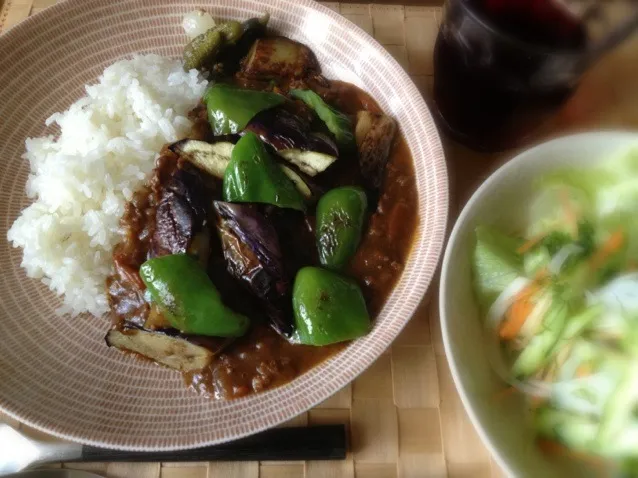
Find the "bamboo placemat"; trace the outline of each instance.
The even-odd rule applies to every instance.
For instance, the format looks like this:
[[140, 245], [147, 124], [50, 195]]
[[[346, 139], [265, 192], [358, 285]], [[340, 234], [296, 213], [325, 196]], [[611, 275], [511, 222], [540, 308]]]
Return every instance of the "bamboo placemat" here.
[[[349, 425], [352, 452], [344, 462], [287, 462], [199, 463], [187, 464], [171, 463], [129, 464], [103, 463], [87, 465], [70, 464], [54, 465], [59, 467], [91, 470], [109, 477], [175, 478], [235, 477], [240, 478], [402, 477], [496, 477], [502, 474], [479, 439], [468, 419], [455, 389], [443, 351], [435, 284], [411, 321], [389, 350], [368, 370], [351, 385], [319, 406], [293, 420], [292, 425], [344, 423]], [[432, 53], [441, 13], [440, 7], [325, 3], [373, 35], [404, 66], [427, 99], [430, 95], [432, 75]], [[576, 96], [556, 119], [554, 129], [562, 131], [597, 126], [638, 126], [638, 90], [634, 90], [632, 78], [638, 77], [638, 40], [619, 50], [591, 73]], [[479, 155], [446, 141], [446, 156], [449, 164], [452, 194], [452, 219], [475, 187], [502, 158], [497, 155]], [[4, 0], [0, 0], [0, 32], [53, 4], [57, 0]], [[41, 439], [56, 440], [22, 425], [22, 430]]]

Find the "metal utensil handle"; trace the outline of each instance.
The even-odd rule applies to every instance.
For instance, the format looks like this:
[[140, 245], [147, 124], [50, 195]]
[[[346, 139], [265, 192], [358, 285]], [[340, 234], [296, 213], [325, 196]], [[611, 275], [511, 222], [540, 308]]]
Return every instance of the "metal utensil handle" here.
[[347, 450], [345, 425], [326, 425], [320, 426], [281, 428], [273, 429], [235, 441], [207, 447], [165, 452], [134, 452], [105, 449], [88, 446], [83, 447], [82, 456], [72, 461], [93, 462], [137, 462], [170, 461], [180, 462], [195, 461], [238, 461], [307, 460], [339, 460], [345, 458]]

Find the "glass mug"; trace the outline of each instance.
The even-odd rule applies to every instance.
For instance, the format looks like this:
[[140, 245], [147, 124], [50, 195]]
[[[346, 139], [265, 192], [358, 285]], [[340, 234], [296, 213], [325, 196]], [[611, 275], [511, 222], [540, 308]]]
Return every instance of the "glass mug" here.
[[448, 0], [443, 21], [436, 42], [434, 52], [434, 98], [440, 126], [454, 139], [475, 150], [491, 152], [518, 146], [531, 136], [573, 93], [586, 69], [601, 52], [618, 43], [635, 25], [626, 24], [623, 31], [618, 31], [594, 48], [586, 23], [588, 17], [575, 15], [554, 0]]

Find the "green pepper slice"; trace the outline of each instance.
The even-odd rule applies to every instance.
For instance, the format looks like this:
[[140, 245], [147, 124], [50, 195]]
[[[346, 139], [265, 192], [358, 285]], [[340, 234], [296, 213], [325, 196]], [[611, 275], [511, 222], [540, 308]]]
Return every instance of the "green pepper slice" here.
[[334, 135], [338, 145], [342, 151], [354, 151], [356, 147], [352, 123], [349, 117], [328, 105], [318, 94], [311, 90], [306, 90], [295, 89], [288, 91], [291, 97], [302, 100], [304, 103], [315, 111], [319, 117], [326, 125], [330, 132]]
[[235, 145], [231, 154], [231, 160], [226, 169], [223, 181], [223, 192], [224, 200], [228, 202], [250, 202], [271, 204], [283, 208], [288, 208], [305, 211], [306, 207], [303, 197], [294, 184], [270, 156], [260, 139], [253, 132], [247, 132]]
[[314, 267], [305, 267], [298, 272], [293, 287], [293, 307], [297, 331], [296, 336], [300, 343], [308, 345], [321, 346], [353, 339], [366, 335], [370, 328], [370, 320], [362, 293], [355, 282], [330, 271]]
[[200, 335], [224, 337], [236, 337], [244, 335], [249, 325], [249, 319], [241, 314], [236, 313], [222, 303], [221, 296], [204, 270], [196, 260], [185, 254], [177, 254], [158, 257], [146, 261], [140, 268], [140, 276], [147, 287], [153, 300], [173, 327], [184, 333]]
[[200, 69], [212, 64], [224, 45], [224, 38], [222, 34], [218, 29], [212, 28], [193, 39], [185, 48], [183, 54], [184, 68], [186, 72], [192, 69]]
[[218, 25], [195, 37], [185, 48], [183, 54], [184, 68], [186, 72], [192, 69], [201, 69], [208, 68], [213, 66], [218, 55], [224, 47], [235, 44], [242, 35], [244, 30], [242, 24], [236, 21], [229, 21]]
[[316, 235], [318, 252], [321, 264], [331, 269], [339, 270], [346, 266], [351, 257], [355, 254], [361, 239], [367, 207], [367, 199], [365, 191], [358, 187], [342, 187], [331, 190], [322, 196], [318, 203], [316, 213]]
[[221, 83], [216, 83], [204, 94], [204, 99], [207, 109], [209, 122], [215, 135], [235, 134], [240, 132], [257, 113], [281, 104], [285, 101], [285, 97], [276, 93], [244, 89]]

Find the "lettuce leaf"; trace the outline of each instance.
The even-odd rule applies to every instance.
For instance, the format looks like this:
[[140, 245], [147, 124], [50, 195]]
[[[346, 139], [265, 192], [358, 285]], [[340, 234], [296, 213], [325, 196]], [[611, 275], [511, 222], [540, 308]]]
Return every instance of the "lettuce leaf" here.
[[483, 312], [487, 311], [494, 301], [512, 281], [522, 274], [523, 266], [522, 257], [515, 251], [522, 244], [521, 240], [509, 236], [490, 226], [478, 226], [475, 231], [476, 243], [472, 259], [475, 292]]
[[[537, 186], [539, 190], [537, 195], [532, 201], [528, 213], [528, 226], [526, 232], [526, 237], [536, 237], [550, 234], [573, 235], [572, 223], [574, 218], [570, 218], [567, 214], [572, 214], [576, 220], [586, 220], [591, 218], [595, 196], [590, 191], [575, 187], [572, 183], [572, 172], [561, 172], [552, 174], [541, 179]], [[569, 212], [563, 205], [566, 201], [570, 204]]]
[[614, 156], [602, 166], [590, 168], [573, 168], [556, 171], [543, 176], [537, 183], [538, 195], [530, 207], [528, 234], [532, 235], [550, 231], [563, 230], [566, 220], [566, 212], [561, 205], [566, 196], [569, 200], [572, 209], [579, 221], [585, 220], [591, 223], [596, 229], [599, 238], [621, 227], [629, 232], [628, 237], [631, 251], [638, 253], [638, 226], [633, 226], [633, 216], [638, 209], [638, 147]]

